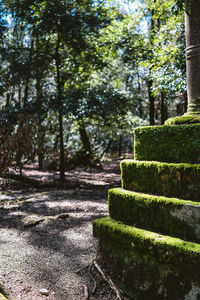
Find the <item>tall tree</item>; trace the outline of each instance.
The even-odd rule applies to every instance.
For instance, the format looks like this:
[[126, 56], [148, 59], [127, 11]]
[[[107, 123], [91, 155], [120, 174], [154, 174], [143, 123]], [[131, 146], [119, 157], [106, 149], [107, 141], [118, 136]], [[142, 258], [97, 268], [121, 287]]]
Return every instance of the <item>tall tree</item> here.
[[[60, 156], [60, 180], [64, 182], [65, 176], [64, 174], [65, 166], [63, 127], [64, 102], [66, 101], [64, 94], [64, 89], [71, 87], [78, 82], [76, 73], [80, 72], [81, 68], [83, 75], [85, 67], [89, 64], [85, 62], [90, 61], [90, 65], [95, 64], [97, 65], [100, 61], [96, 53], [94, 40], [98, 33], [99, 29], [107, 25], [110, 20], [110, 10], [104, 5], [104, 1], [81, 0], [78, 3], [74, 1], [60, 1], [56, 0], [46, 1], [33, 1], [26, 0], [20, 1], [4, 1], [12, 12], [14, 18], [22, 20], [26, 22], [29, 32], [31, 32], [31, 39], [34, 37], [43, 36], [49, 43], [49, 47], [46, 51], [46, 55], [50, 57], [52, 61], [51, 66], [51, 72], [54, 77], [56, 86], [55, 90], [56, 94], [55, 98], [56, 102], [55, 106], [58, 112], [59, 124]], [[27, 81], [26, 87], [29, 85]], [[27, 94], [26, 89], [25, 98]]]

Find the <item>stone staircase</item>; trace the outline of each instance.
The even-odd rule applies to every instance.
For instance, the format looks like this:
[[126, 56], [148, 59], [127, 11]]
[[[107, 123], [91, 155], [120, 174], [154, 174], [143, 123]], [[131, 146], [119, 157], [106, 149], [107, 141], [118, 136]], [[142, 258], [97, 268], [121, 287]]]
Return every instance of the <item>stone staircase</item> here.
[[146, 300], [144, 299], [195, 300], [200, 299], [200, 164], [200, 125], [190, 125], [142, 127], [135, 129], [135, 160], [125, 160], [121, 162], [122, 188], [111, 189], [108, 194], [109, 212], [109, 217], [95, 220], [93, 224], [94, 236], [99, 237], [99, 262], [105, 266], [125, 294], [131, 299]]

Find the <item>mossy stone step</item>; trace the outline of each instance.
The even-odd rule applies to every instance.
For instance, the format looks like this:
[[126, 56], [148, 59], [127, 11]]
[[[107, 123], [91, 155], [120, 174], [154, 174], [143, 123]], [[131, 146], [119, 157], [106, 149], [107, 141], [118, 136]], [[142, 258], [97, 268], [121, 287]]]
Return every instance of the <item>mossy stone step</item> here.
[[162, 126], [140, 127], [136, 128], [134, 132], [135, 139], [134, 143], [134, 147], [135, 159], [138, 160], [157, 161], [173, 163], [200, 163], [200, 124], [193, 124], [191, 125], [182, 125], [172, 126], [166, 125]]
[[133, 225], [138, 227], [184, 239], [196, 242], [200, 242], [200, 202], [195, 202], [182, 200], [175, 198], [170, 198], [159, 196], [151, 195], [128, 191], [120, 188], [108, 190], [109, 214], [111, 218], [129, 225]]
[[153, 161], [149, 161], [125, 160], [121, 162], [122, 182], [122, 187], [127, 190], [130, 190], [140, 192], [147, 193], [169, 197], [175, 197], [188, 200], [200, 201], [200, 164], [193, 164], [195, 165], [181, 163], [179, 164], [174, 164], [164, 163]]
[[200, 294], [200, 244], [187, 242], [180, 239], [167, 236], [144, 230], [115, 221], [108, 217], [93, 221], [93, 230], [94, 236], [98, 237], [100, 241], [100, 248], [99, 253], [105, 263], [109, 263], [109, 268], [120, 286], [130, 299], [147, 300], [147, 299], [162, 300], [164, 299], [169, 300], [195, 300]]

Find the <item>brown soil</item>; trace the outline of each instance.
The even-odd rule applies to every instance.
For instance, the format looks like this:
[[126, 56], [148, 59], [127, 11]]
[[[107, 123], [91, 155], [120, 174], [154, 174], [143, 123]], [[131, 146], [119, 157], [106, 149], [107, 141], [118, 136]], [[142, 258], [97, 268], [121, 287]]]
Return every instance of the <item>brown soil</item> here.
[[[88, 268], [97, 253], [97, 241], [92, 234], [92, 220], [108, 215], [107, 194], [108, 187], [120, 186], [120, 179], [119, 160], [103, 164], [103, 170], [88, 170], [76, 169], [66, 173], [66, 182], [64, 186], [57, 188], [55, 184], [55, 172], [39, 172], [34, 165], [25, 167], [23, 175], [36, 180], [54, 184], [54, 188], [38, 189], [18, 181], [11, 180], [9, 186], [0, 192], [0, 281], [8, 292], [10, 299], [35, 300], [45, 299], [50, 300], [81, 300], [86, 299], [113, 300], [117, 298], [107, 284], [93, 267]], [[93, 292], [95, 281], [97, 285]], [[89, 273], [90, 268], [93, 279]]]

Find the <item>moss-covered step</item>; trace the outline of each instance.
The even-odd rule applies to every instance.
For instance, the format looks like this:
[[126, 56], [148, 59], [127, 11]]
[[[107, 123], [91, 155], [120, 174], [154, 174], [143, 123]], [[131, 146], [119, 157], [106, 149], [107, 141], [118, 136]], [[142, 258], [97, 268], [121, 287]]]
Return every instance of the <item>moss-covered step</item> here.
[[179, 164], [173, 164], [149, 161], [124, 160], [121, 162], [122, 182], [122, 186], [124, 189], [139, 192], [147, 193], [169, 197], [175, 197], [183, 199], [190, 200], [200, 201], [200, 164], [193, 164], [195, 165], [181, 163]]
[[162, 235], [140, 229], [117, 222], [109, 218], [102, 218], [93, 222], [93, 230], [94, 236], [99, 238], [99, 262], [109, 267], [110, 274], [114, 274], [114, 278], [120, 287], [130, 299], [141, 300], [147, 300], [151, 299], [158, 300], [194, 300], [199, 299], [200, 293], [200, 244], [182, 241], [183, 240]]
[[135, 159], [138, 160], [159, 161], [166, 162], [179, 163], [183, 162], [188, 163], [200, 163], [200, 124], [194, 124], [192, 125], [185, 125], [171, 126], [167, 125], [161, 126], [143, 127], [139, 127], [135, 129], [135, 138], [134, 147]]
[[200, 242], [200, 202], [195, 202], [182, 200], [175, 198], [170, 198], [139, 193], [129, 191], [119, 188], [110, 189], [108, 194], [109, 210], [109, 214], [111, 218], [129, 225], [134, 225], [134, 226], [172, 236], [196, 242]]

